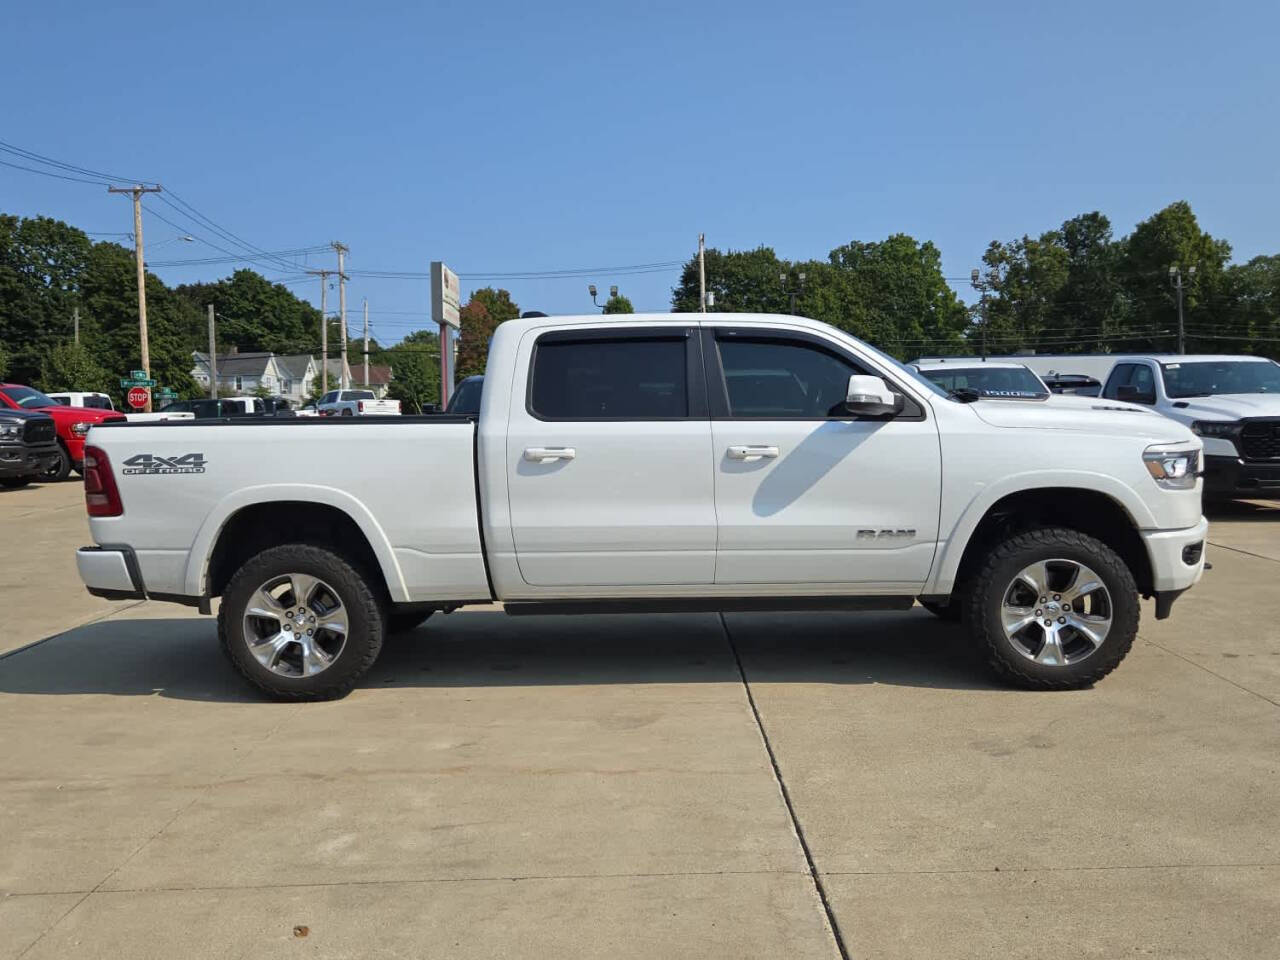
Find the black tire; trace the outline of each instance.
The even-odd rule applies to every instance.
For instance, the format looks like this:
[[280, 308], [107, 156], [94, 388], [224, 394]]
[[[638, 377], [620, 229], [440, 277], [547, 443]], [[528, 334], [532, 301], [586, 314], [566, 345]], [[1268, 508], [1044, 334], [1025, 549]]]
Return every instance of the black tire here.
[[67, 478], [72, 468], [72, 461], [65, 448], [59, 444], [56, 458], [52, 464], [39, 478], [42, 482], [61, 482]]
[[31, 483], [34, 478], [30, 477], [17, 477], [15, 478], [6, 478], [0, 479], [0, 487], [15, 489], [24, 487]]
[[353, 412], [349, 409], [343, 409], [340, 416], [348, 417], [353, 416]]
[[[379, 593], [364, 574], [331, 549], [298, 542], [270, 548], [249, 559], [234, 575], [223, 594], [218, 617], [218, 630], [223, 649], [235, 667], [246, 679], [278, 701], [315, 701], [339, 698], [347, 694], [372, 666], [381, 650], [384, 633], [384, 608]], [[330, 586], [347, 611], [348, 634], [331, 665], [312, 676], [281, 676], [259, 662], [250, 651], [245, 634], [244, 616], [251, 596], [273, 578], [297, 573], [313, 576]]]
[[417, 612], [400, 612], [392, 611], [387, 615], [386, 634], [392, 635], [410, 632], [425, 622], [435, 611]]
[[[1003, 681], [1025, 689], [1048, 690], [1078, 689], [1092, 685], [1112, 671], [1128, 654], [1138, 629], [1140, 613], [1138, 590], [1132, 574], [1122, 559], [1101, 541], [1080, 532], [1061, 528], [1041, 528], [1017, 534], [994, 547], [969, 585], [964, 616], [972, 641], [994, 671]], [[1004, 631], [1000, 614], [1006, 591], [1020, 571], [1038, 561], [1055, 559], [1075, 561], [1091, 568], [1102, 581], [1110, 597], [1111, 627], [1101, 645], [1078, 661], [1055, 665], [1040, 664], [1017, 650]]]
[[957, 602], [940, 602], [928, 600], [919, 600], [920, 605], [929, 612], [943, 621], [957, 623], [961, 621], [963, 606]]

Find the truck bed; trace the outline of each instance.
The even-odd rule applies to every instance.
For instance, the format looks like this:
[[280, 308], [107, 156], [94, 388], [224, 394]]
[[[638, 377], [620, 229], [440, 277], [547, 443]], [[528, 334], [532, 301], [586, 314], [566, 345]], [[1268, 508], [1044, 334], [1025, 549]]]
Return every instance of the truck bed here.
[[90, 517], [93, 539], [100, 544], [146, 544], [135, 551], [138, 570], [148, 594], [205, 595], [204, 560], [223, 527], [240, 509], [267, 502], [322, 503], [344, 512], [359, 526], [383, 569], [391, 599], [400, 603], [490, 596], [482, 548], [475, 483], [475, 422], [470, 416], [430, 416], [361, 418], [249, 418], [116, 424], [92, 429], [88, 443], [107, 454], [125, 510], [120, 517]]

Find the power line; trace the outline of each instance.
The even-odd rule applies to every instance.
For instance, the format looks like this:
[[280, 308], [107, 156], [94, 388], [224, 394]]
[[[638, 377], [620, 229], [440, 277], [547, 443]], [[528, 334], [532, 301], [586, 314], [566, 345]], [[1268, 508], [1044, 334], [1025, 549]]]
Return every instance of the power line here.
[[[264, 269], [286, 273], [295, 273], [298, 268], [296, 264], [287, 264], [287, 269], [283, 271], [280, 266], [270, 262], [265, 263], [255, 258], [243, 258], [256, 263]], [[191, 235], [201, 242], [233, 258], [240, 259], [233, 252], [210, 241], [196, 233], [191, 231]], [[184, 227], [165, 217], [149, 206], [144, 206], [148, 213], [176, 229], [186, 231]]]
[[100, 186], [109, 186], [111, 182], [61, 174], [29, 167], [3, 160], [0, 160], [0, 165], [66, 181], [76, 182]]
[[162, 195], [161, 200], [192, 222], [205, 225], [223, 239], [258, 256], [245, 259], [256, 259], [261, 256], [274, 261], [290, 269], [296, 269], [296, 265], [290, 264], [282, 259], [275, 258], [267, 251], [250, 243], [229, 230], [220, 226], [204, 214], [171, 190], [167, 192], [182, 206], [177, 206]]
[[[154, 261], [149, 264], [155, 267], [165, 267], [216, 264], [222, 263], [251, 261], [257, 259], [251, 256], [230, 255], [225, 257], [193, 258], [164, 261]], [[315, 246], [268, 252], [272, 257], [281, 258], [292, 256], [299, 256], [323, 252], [329, 249], [327, 245], [315, 245]], [[295, 270], [299, 264], [289, 264]]]
[[89, 168], [67, 163], [35, 152], [4, 141], [0, 141], [0, 150], [34, 162], [43, 164], [75, 174], [96, 179], [89, 181], [101, 185], [108, 185], [102, 181], [125, 183], [153, 184], [156, 182], [137, 178], [117, 176]]

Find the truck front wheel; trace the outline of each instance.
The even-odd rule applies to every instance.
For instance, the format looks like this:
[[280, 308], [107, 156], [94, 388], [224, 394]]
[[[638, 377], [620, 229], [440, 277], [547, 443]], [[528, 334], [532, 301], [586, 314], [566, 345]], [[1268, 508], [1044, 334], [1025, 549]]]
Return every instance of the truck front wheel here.
[[1077, 689], [1093, 684], [1112, 671], [1127, 654], [1136, 635], [1139, 619], [1139, 594], [1130, 570], [1119, 556], [1099, 540], [1070, 529], [1046, 528], [1022, 532], [995, 546], [970, 585], [965, 619], [971, 636], [996, 673], [1012, 685], [1032, 689]]
[[363, 574], [337, 554], [326, 548], [300, 543], [272, 547], [254, 556], [233, 576], [224, 593], [218, 619], [219, 636], [224, 650], [235, 667], [245, 678], [276, 699], [290, 701], [330, 700], [347, 694], [374, 663], [383, 643], [384, 615], [380, 599]]

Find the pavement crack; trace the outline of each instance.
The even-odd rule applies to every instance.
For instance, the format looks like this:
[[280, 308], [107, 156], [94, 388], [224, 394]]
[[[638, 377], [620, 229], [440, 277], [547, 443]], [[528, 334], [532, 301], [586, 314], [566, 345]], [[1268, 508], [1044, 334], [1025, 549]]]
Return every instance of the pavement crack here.
[[1245, 686], [1232, 679], [1221, 674], [1188, 657], [1157, 642], [1144, 637], [1143, 639], [1146, 643], [1183, 661], [1188, 664], [1209, 674], [1235, 687], [1241, 691], [1258, 698], [1274, 706], [1280, 707], [1280, 702]]
[[1280, 563], [1280, 559], [1259, 554], [1236, 547], [1226, 545], [1210, 540], [1210, 545], [1216, 549], [1222, 549], [1254, 558], [1275, 563]]
[[737, 669], [753, 719], [765, 750], [795, 836], [803, 854], [811, 884], [823, 910], [826, 925], [841, 960], [850, 960], [850, 956], [822, 880], [798, 817], [756, 702], [740, 656], [724, 615], [721, 611], [718, 616]]

